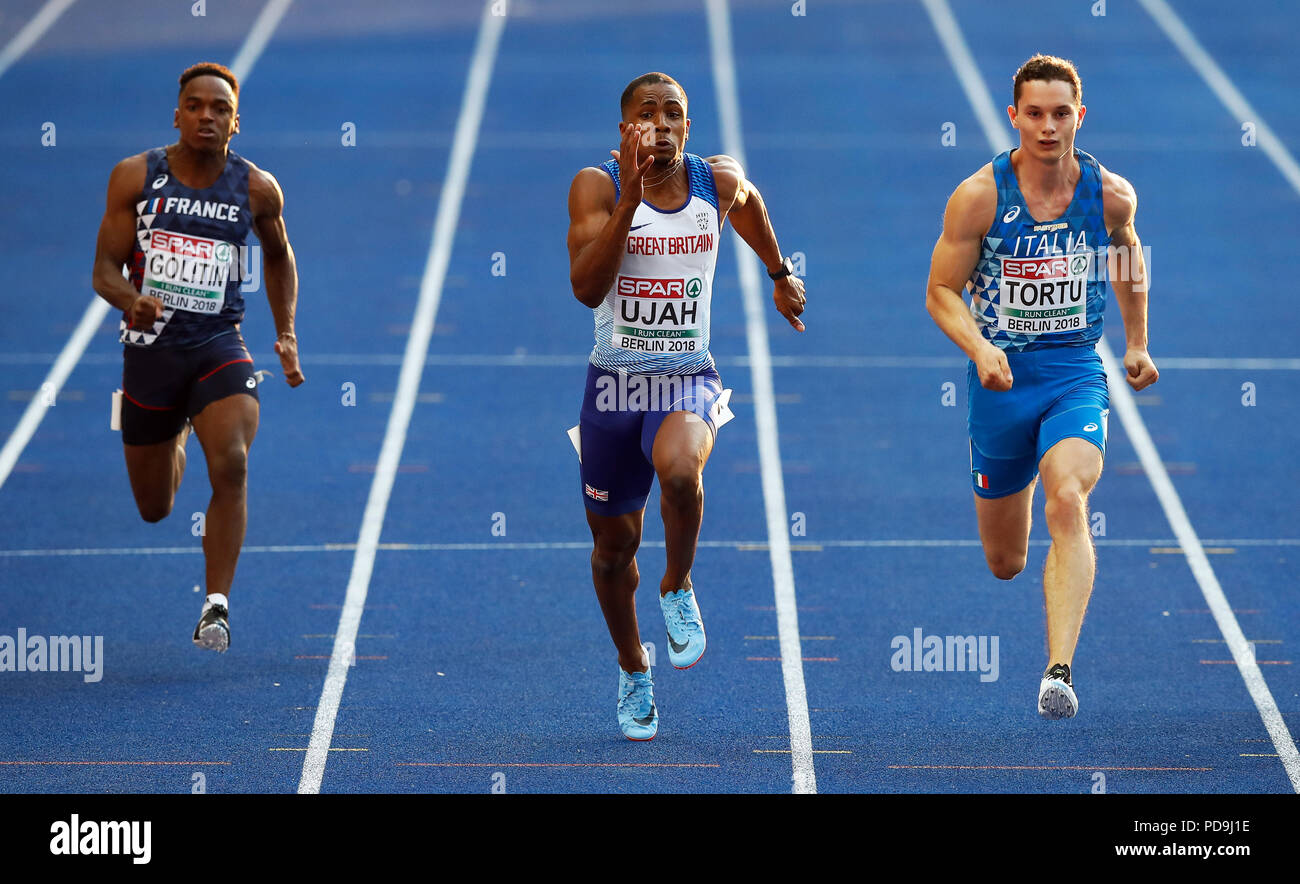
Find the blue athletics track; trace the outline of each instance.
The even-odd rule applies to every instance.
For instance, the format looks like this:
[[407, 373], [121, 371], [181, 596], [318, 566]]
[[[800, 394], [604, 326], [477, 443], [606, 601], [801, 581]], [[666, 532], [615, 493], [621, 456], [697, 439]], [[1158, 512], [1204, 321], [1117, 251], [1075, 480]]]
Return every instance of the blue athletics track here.
[[[968, 0], [659, 2], [651, 12], [594, 0], [470, 2], [208, 2], [201, 17], [189, 3], [9, 0], [0, 19], [0, 190], [1, 328], [0, 636], [102, 636], [99, 673], [0, 671], [0, 792], [242, 792], [456, 792], [1291, 793], [1300, 787], [1294, 735], [1300, 723], [1300, 532], [1297, 528], [1300, 331], [1289, 290], [1300, 211], [1297, 10], [1287, 0], [1144, 2], [1017, 4]], [[1098, 579], [1074, 665], [1082, 711], [1068, 722], [1044, 723], [1034, 705], [1045, 656], [1041, 570], [1048, 543], [1038, 495], [1028, 569], [1009, 584], [989, 575], [977, 540], [967, 464], [965, 362], [923, 308], [928, 264], [947, 195], [1012, 137], [1004, 112], [1016, 66], [1037, 50], [1077, 62], [1089, 111], [1077, 143], [1136, 186], [1138, 231], [1151, 256], [1150, 348], [1162, 379], [1140, 395], [1115, 394], [1105, 472], [1092, 500]], [[575, 172], [609, 157], [623, 85], [647, 69], [670, 72], [689, 92], [693, 151], [742, 155], [787, 253], [799, 253], [810, 299], [801, 335], [776, 314], [758, 265], [726, 234], [715, 278], [712, 345], [737, 418], [723, 429], [705, 475], [706, 509], [694, 579], [708, 631], [709, 653], [688, 673], [668, 666], [655, 591], [663, 564], [662, 528], [652, 496], [640, 558], [642, 639], [657, 646], [658, 738], [626, 741], [615, 723], [616, 658], [592, 590], [576, 457], [564, 432], [577, 422], [593, 321], [568, 288], [566, 195]], [[210, 493], [198, 443], [170, 518], [148, 525], [137, 516], [108, 406], [122, 374], [116, 315], [96, 307], [89, 276], [109, 171], [120, 158], [170, 141], [178, 73], [201, 59], [233, 64], [244, 75], [236, 149], [279, 178], [300, 280], [297, 326], [306, 384], [290, 390], [281, 377], [264, 287], [250, 279], [244, 335], [266, 379], [250, 469], [248, 532], [232, 595], [233, 648], [219, 657], [191, 645], [203, 577], [198, 520]], [[937, 671], [899, 670], [900, 646], [919, 637], [972, 636], [987, 656]], [[1112, 302], [1104, 339], [1122, 356], [1122, 322]]]

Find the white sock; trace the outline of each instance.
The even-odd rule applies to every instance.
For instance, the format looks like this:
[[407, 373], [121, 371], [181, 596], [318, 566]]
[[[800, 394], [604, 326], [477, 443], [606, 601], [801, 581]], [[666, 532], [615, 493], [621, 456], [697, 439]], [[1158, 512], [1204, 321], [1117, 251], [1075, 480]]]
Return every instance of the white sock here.
[[214, 605], [220, 605], [229, 609], [229, 604], [227, 596], [221, 593], [211, 593], [206, 596], [204, 606], [205, 611], [210, 607]]

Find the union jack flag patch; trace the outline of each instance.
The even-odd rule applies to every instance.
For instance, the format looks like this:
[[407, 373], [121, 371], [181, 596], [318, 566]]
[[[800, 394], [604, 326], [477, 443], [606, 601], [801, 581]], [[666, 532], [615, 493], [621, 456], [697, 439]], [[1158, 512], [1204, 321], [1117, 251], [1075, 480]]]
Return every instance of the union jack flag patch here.
[[609, 498], [609, 492], [596, 489], [592, 486], [584, 483], [584, 487], [586, 495], [597, 501], [608, 502]]

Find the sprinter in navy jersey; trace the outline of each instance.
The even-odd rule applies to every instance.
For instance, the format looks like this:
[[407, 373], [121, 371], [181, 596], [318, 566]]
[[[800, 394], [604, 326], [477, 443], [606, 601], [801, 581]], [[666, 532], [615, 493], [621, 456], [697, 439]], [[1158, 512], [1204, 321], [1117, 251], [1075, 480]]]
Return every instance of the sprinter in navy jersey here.
[[[1037, 694], [1039, 714], [1048, 719], [1071, 718], [1079, 708], [1070, 668], [1096, 572], [1086, 502], [1102, 471], [1109, 407], [1107, 377], [1094, 347], [1100, 338], [1108, 281], [1120, 309], [1127, 345], [1123, 361], [1129, 385], [1139, 391], [1158, 380], [1158, 371], [1147, 351], [1147, 294], [1145, 266], [1134, 224], [1137, 200], [1132, 186], [1073, 145], [1085, 114], [1078, 72], [1068, 60], [1038, 54], [1016, 72], [1008, 115], [1020, 136], [1020, 147], [1002, 154], [959, 185], [948, 202], [927, 285], [927, 307], [936, 324], [968, 355], [969, 424], [971, 473], [979, 531], [989, 569], [1000, 579], [1010, 580], [1026, 566], [1033, 494], [1038, 474], [1044, 479], [1046, 521], [1052, 540], [1043, 572], [1049, 660]], [[961, 295], [968, 285], [973, 297], [968, 309]]]
[[240, 268], [251, 264], [246, 241], [251, 229], [261, 244], [265, 285], [278, 336], [275, 347], [289, 386], [302, 384], [294, 326], [297, 290], [296, 265], [282, 219], [283, 195], [275, 178], [227, 148], [239, 128], [237, 78], [224, 66], [204, 62], [184, 71], [173, 125], [180, 133], [177, 143], [123, 159], [111, 172], [105, 213], [98, 236], [92, 283], [98, 294], [122, 312], [121, 337], [124, 347], [121, 424], [127, 469], [138, 510], [145, 521], [157, 522], [169, 514], [186, 465], [185, 445], [192, 428], [206, 456], [212, 494], [205, 522], [206, 599], [192, 639], [198, 646], [220, 652], [230, 647], [229, 594], [245, 531], [247, 456], [258, 426], [259, 406], [253, 363], [239, 331], [244, 309]]

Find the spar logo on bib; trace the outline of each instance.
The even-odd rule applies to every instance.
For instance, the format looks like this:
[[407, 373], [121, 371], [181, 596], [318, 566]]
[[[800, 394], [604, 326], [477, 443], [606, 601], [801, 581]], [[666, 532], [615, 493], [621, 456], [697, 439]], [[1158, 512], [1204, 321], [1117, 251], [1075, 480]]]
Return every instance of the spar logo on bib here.
[[1052, 334], [1080, 331], [1086, 328], [1086, 306], [1090, 256], [1086, 253], [1025, 258], [1002, 257], [1001, 262], [1001, 277], [997, 307], [998, 323], [1005, 331], [1029, 335]]

